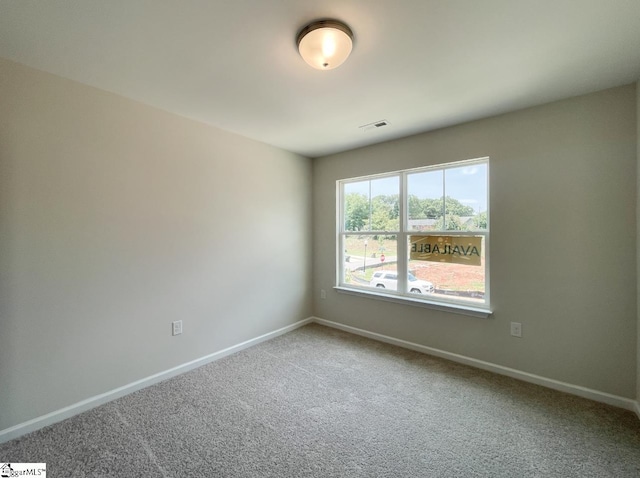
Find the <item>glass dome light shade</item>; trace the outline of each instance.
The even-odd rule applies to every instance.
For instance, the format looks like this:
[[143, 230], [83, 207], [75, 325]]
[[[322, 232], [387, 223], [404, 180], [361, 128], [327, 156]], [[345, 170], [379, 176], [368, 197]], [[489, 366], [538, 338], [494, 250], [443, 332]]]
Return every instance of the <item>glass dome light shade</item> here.
[[298, 36], [298, 45], [299, 51], [303, 59], [312, 67], [321, 70], [328, 70], [333, 69], [341, 65], [348, 57], [351, 52], [353, 44], [353, 35], [349, 27], [340, 22], [327, 20], [312, 23], [302, 29]]

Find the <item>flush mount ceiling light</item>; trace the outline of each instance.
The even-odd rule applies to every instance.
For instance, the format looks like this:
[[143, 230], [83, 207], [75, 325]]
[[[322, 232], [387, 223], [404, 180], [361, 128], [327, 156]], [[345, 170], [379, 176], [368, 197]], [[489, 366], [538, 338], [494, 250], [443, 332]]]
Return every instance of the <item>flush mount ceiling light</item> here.
[[310, 23], [299, 32], [297, 39], [298, 48], [301, 56], [311, 67], [321, 70], [328, 70], [333, 69], [341, 65], [347, 58], [352, 50], [353, 38], [353, 34], [350, 28], [345, 24], [336, 20], [321, 20]]

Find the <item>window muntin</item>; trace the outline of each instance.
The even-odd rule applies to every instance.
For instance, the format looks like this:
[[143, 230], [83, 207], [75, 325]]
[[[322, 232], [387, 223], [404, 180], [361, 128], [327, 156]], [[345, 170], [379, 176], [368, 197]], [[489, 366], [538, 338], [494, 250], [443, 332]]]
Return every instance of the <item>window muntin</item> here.
[[[488, 158], [479, 159], [397, 172], [382, 175], [338, 181], [339, 202], [338, 263], [338, 286], [400, 297], [406, 296], [426, 302], [456, 304], [489, 309], [488, 252], [489, 239]], [[439, 236], [443, 238], [475, 236], [481, 242], [478, 266], [464, 264], [410, 259], [411, 236]], [[395, 281], [379, 275], [380, 271], [397, 273]]]

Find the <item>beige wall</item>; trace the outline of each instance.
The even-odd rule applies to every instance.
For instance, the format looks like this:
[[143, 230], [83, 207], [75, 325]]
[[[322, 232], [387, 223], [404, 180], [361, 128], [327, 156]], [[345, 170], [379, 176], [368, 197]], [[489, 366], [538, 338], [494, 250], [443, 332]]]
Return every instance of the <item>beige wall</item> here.
[[636, 85], [636, 110], [637, 146], [638, 181], [636, 190], [637, 210], [637, 245], [638, 249], [637, 262], [637, 266], [638, 266], [636, 279], [638, 282], [638, 312], [637, 335], [637, 378], [636, 382], [637, 388], [637, 393], [636, 400], [639, 402], [637, 410], [640, 411], [640, 278], [640, 195], [640, 81], [638, 81]]
[[[311, 315], [311, 165], [308, 159], [70, 81], [0, 59], [0, 430], [296, 322]], [[170, 322], [181, 318], [184, 322], [184, 335], [172, 338]]]
[[[331, 156], [314, 161], [314, 288], [315, 314], [322, 318], [546, 377], [628, 398], [636, 397], [636, 267], [634, 258], [636, 247], [636, 97], [635, 84]], [[490, 156], [491, 246], [491, 282], [493, 317], [481, 319], [341, 294], [332, 289], [335, 276], [335, 216], [336, 180], [345, 178], [484, 156]], [[523, 323], [523, 339], [509, 336], [510, 320]], [[327, 299], [320, 299], [319, 289], [327, 289]]]

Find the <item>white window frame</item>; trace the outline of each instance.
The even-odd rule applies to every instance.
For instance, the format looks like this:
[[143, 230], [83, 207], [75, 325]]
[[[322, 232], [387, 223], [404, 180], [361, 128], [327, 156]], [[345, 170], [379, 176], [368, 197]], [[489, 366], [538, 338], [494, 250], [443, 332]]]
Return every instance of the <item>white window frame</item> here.
[[[339, 292], [446, 311], [483, 318], [489, 317], [492, 313], [490, 305], [490, 224], [489, 157], [472, 159], [385, 173], [345, 179], [336, 181], [337, 198], [336, 203], [337, 208], [336, 217], [337, 222], [336, 253], [337, 260], [335, 289]], [[485, 291], [483, 304], [474, 304], [451, 297], [435, 297], [431, 295], [423, 297], [407, 291], [407, 281], [397, 280], [397, 291], [387, 289], [383, 291], [353, 284], [345, 283], [345, 249], [344, 238], [350, 236], [397, 235], [397, 265], [398, 277], [406, 277], [408, 272], [408, 240], [410, 235], [433, 235], [462, 236], [471, 234], [484, 237], [485, 271]], [[487, 230], [465, 231], [436, 230], [425, 233], [409, 229], [407, 209], [408, 205], [407, 179], [410, 174], [432, 171], [437, 171], [474, 165], [475, 164], [485, 164], [487, 168]], [[399, 177], [399, 231], [345, 231], [344, 189], [346, 184], [391, 177]], [[443, 189], [443, 196], [446, 197], [446, 190]]]

